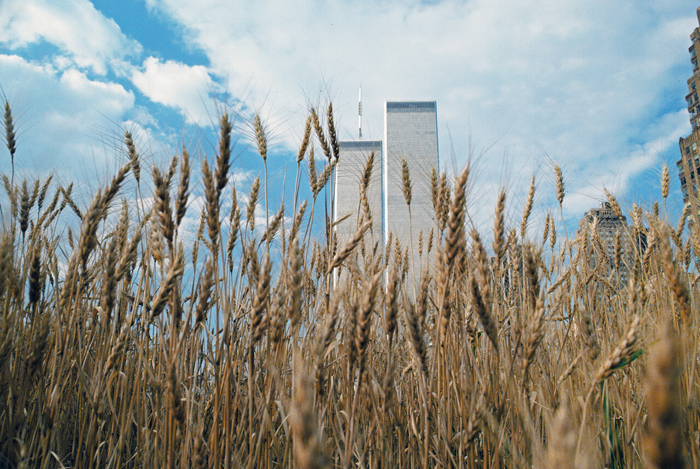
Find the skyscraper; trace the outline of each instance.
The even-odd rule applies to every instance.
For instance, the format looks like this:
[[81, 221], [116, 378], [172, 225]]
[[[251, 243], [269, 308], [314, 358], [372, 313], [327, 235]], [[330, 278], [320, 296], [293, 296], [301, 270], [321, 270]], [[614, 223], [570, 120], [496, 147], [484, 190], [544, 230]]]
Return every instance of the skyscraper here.
[[[404, 250], [408, 249], [409, 278], [413, 277], [414, 265], [417, 279], [427, 260], [427, 245], [431, 230], [436, 236], [436, 224], [432, 202], [431, 179], [431, 169], [438, 169], [438, 153], [436, 101], [385, 102], [384, 141], [339, 141], [340, 154], [335, 175], [334, 219], [336, 234], [340, 246], [349, 241], [366, 216], [361, 194], [361, 186], [368, 160], [374, 155], [370, 180], [366, 191], [368, 208], [372, 218], [372, 231], [365, 238], [366, 247], [373, 249], [378, 242], [378, 251], [382, 252], [390, 232]], [[410, 213], [404, 196], [403, 163], [405, 160], [411, 182], [411, 196]], [[423, 255], [419, 254], [418, 244], [421, 236], [423, 240]]]
[[583, 250], [590, 268], [595, 269], [602, 263], [604, 267], [602, 272], [606, 276], [611, 273], [615, 273], [623, 285], [627, 282], [637, 256], [645, 251], [647, 244], [646, 234], [642, 232], [636, 232], [635, 227], [628, 225], [625, 216], [618, 216], [608, 202], [602, 202], [601, 207], [589, 210], [579, 222], [578, 238], [582, 244], [579, 248]]
[[[438, 167], [437, 113], [435, 101], [419, 101], [397, 102], [387, 101], [385, 105], [384, 140], [385, 145], [383, 182], [384, 192], [384, 236], [387, 240], [390, 233], [399, 238], [403, 246], [410, 248], [410, 270], [416, 269], [415, 278], [419, 276], [426, 258], [425, 247], [422, 257], [418, 253], [418, 240], [421, 235], [425, 246], [431, 230], [437, 231], [431, 194], [431, 170]], [[410, 213], [404, 196], [402, 171], [402, 159], [406, 162], [412, 186]]]
[[382, 199], [382, 141], [339, 141], [340, 156], [336, 168], [336, 176], [334, 203], [335, 222], [341, 220], [336, 226], [338, 241], [342, 245], [351, 239], [365, 214], [362, 207], [361, 192], [362, 181], [368, 160], [373, 156], [373, 161], [371, 175], [367, 189], [367, 201], [372, 221], [372, 228], [369, 236], [366, 240], [371, 240], [372, 248], [378, 241], [381, 248], [383, 241], [382, 230], [383, 222]]
[[[697, 195], [697, 178], [700, 171], [700, 160], [698, 156], [698, 144], [700, 144], [700, 102], [698, 98], [698, 88], [700, 84], [700, 68], [698, 64], [698, 51], [700, 51], [700, 28], [696, 28], [690, 36], [692, 43], [689, 49], [690, 59], [693, 66], [693, 75], [687, 80], [689, 92], [686, 96], [687, 107], [690, 115], [690, 121], [693, 129], [691, 134], [684, 138], [680, 138], [679, 144], [681, 153], [681, 158], [677, 163], [684, 203], [688, 203], [690, 195], [689, 189], [692, 188], [693, 194]], [[700, 25], [700, 7], [695, 11]]]

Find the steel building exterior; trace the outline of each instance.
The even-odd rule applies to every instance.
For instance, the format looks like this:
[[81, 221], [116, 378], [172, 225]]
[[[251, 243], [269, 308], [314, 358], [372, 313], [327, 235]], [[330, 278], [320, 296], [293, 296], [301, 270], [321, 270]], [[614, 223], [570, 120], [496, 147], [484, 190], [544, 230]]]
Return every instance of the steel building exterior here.
[[[372, 217], [372, 227], [369, 236], [365, 237], [366, 248], [373, 249], [377, 245], [378, 252], [382, 252], [390, 234], [408, 254], [409, 264], [409, 279], [413, 277], [414, 265], [417, 280], [427, 260], [427, 245], [431, 230], [436, 237], [437, 227], [432, 203], [431, 174], [432, 169], [438, 170], [437, 114], [435, 101], [411, 101], [403, 102], [387, 101], [385, 105], [383, 141], [339, 141], [340, 154], [335, 172], [334, 213], [335, 229], [339, 245], [343, 245], [351, 239], [358, 226], [367, 219], [361, 196], [361, 186], [368, 159], [374, 155], [370, 180], [367, 189], [367, 204]], [[406, 161], [412, 186], [411, 191], [410, 217], [403, 190], [402, 160]], [[419, 256], [418, 239], [423, 238], [423, 255]]]
[[335, 171], [335, 185], [334, 206], [335, 221], [342, 220], [335, 227], [338, 240], [341, 245], [349, 241], [366, 216], [362, 207], [361, 194], [361, 185], [368, 160], [373, 157], [371, 175], [367, 189], [367, 200], [372, 220], [370, 236], [364, 239], [372, 241], [372, 245], [380, 242], [380, 250], [383, 242], [382, 229], [383, 225], [382, 194], [382, 141], [339, 141], [340, 156]]
[[[418, 249], [419, 236], [423, 237], [423, 245], [426, 246], [431, 230], [437, 231], [431, 193], [431, 169], [438, 170], [437, 105], [435, 101], [409, 101], [403, 102], [387, 101], [385, 105], [384, 134], [385, 151], [384, 156], [384, 238], [388, 239], [389, 233], [398, 238], [404, 247], [409, 247], [411, 272], [415, 267], [417, 279], [425, 264], [427, 255], [419, 256]], [[412, 192], [409, 222], [409, 210], [403, 193], [402, 160], [406, 161], [409, 170]]]

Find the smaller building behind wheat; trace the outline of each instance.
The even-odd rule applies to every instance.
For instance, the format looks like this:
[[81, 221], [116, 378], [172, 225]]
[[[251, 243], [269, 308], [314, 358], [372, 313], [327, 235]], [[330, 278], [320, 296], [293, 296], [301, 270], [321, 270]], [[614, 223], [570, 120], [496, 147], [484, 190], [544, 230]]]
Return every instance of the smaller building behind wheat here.
[[637, 231], [635, 227], [628, 224], [625, 216], [615, 211], [609, 202], [603, 202], [600, 207], [589, 210], [580, 221], [577, 237], [581, 254], [586, 257], [590, 269], [612, 282], [618, 282], [622, 285], [626, 284], [633, 269], [637, 258], [646, 250], [646, 233]]

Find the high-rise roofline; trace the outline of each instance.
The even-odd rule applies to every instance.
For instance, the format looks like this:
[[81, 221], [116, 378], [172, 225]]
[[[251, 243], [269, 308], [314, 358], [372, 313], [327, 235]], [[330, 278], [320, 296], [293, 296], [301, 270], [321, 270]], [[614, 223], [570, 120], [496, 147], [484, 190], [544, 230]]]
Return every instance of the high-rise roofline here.
[[[690, 36], [691, 44], [688, 49], [692, 66], [692, 74], [687, 81], [688, 93], [685, 97], [691, 125], [693, 131], [686, 137], [680, 138], [679, 143], [681, 158], [677, 163], [678, 172], [684, 204], [689, 203], [691, 195], [697, 194], [697, 180], [700, 173], [700, 161], [698, 147], [700, 143], [700, 100], [698, 95], [700, 84], [700, 64], [698, 55], [700, 51], [700, 27], [695, 27]], [[696, 11], [699, 26], [700, 24], [700, 6]]]
[[427, 112], [435, 112], [436, 108], [436, 101], [385, 101], [385, 107], [388, 112], [393, 112], [406, 110], [413, 111], [419, 111], [424, 110]]

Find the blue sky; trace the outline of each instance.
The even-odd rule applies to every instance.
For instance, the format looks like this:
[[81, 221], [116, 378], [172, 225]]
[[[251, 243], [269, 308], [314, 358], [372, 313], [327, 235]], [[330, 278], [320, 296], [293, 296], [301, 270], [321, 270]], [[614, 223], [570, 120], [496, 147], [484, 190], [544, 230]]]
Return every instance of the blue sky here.
[[[688, 52], [690, 32], [697, 26], [696, 3], [684, 0], [581, 0], [355, 1], [299, 2], [220, 0], [3, 0], [0, 4], [0, 85], [13, 107], [19, 130], [17, 171], [27, 175], [54, 173], [64, 182], [75, 180], [87, 193], [125, 160], [119, 141], [124, 129], [132, 130], [148, 163], [163, 164], [184, 141], [198, 158], [212, 156], [217, 108], [215, 96], [240, 112], [235, 179], [243, 193], [261, 169], [249, 134], [253, 113], [261, 114], [271, 139], [271, 190], [279, 199], [282, 185], [292, 186], [295, 149], [301, 139], [308, 107], [334, 101], [341, 139], [356, 137], [357, 87], [363, 86], [364, 138], [382, 138], [384, 100], [437, 100], [440, 142], [442, 168], [451, 171], [472, 156], [475, 169], [470, 206], [474, 219], [486, 229], [498, 188], [507, 186], [512, 218], [517, 225], [531, 173], [539, 179], [535, 223], [555, 207], [552, 168], [554, 161], [564, 169], [567, 192], [563, 213], [572, 225], [590, 208], [599, 204], [606, 187], [627, 206], [659, 199], [659, 177], [664, 161], [672, 170], [670, 209], [677, 212], [681, 204], [675, 162], [679, 158], [678, 139], [691, 131], [684, 99], [691, 70]], [[9, 154], [0, 154], [0, 170], [9, 171]]]

